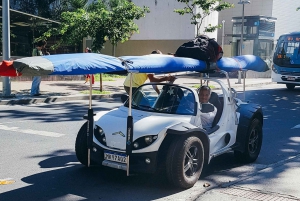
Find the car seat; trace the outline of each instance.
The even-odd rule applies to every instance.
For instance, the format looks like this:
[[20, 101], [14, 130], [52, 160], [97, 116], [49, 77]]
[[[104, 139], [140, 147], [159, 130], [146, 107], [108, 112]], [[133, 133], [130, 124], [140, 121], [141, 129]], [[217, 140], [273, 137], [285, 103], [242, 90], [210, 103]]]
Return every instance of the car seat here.
[[209, 102], [215, 106], [217, 108], [217, 112], [212, 124], [212, 127], [214, 127], [219, 121], [220, 120], [223, 108], [223, 106], [220, 101], [219, 98], [218, 94], [215, 92], [211, 92], [211, 96], [210, 97]]
[[[174, 113], [176, 113], [179, 103], [179, 96], [182, 96], [184, 92], [179, 92], [182, 89], [172, 86], [164, 86], [158, 98], [154, 107], [154, 108], [163, 112]], [[169, 90], [172, 90], [172, 93], [168, 93]], [[178, 95], [178, 92], [180, 93]]]

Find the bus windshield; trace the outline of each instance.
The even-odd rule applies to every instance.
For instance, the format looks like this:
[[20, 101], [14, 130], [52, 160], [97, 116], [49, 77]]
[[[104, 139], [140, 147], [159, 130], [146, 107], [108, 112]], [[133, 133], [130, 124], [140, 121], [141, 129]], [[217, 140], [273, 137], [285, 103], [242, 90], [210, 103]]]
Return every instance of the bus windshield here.
[[280, 37], [277, 44], [274, 54], [273, 60], [274, 64], [275, 64], [281, 67], [300, 67], [300, 53], [299, 49], [300, 39], [300, 33], [298, 36], [292, 35], [285, 35]]

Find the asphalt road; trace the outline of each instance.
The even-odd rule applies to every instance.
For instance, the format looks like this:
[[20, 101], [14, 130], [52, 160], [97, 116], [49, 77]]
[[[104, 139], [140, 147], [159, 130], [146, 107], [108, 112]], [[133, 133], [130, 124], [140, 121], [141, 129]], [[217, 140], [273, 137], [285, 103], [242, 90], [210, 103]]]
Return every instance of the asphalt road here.
[[[234, 159], [232, 153], [225, 154], [212, 160], [207, 174], [200, 178], [199, 182], [192, 188], [184, 191], [170, 187], [164, 180], [164, 176], [142, 175], [134, 175], [126, 178], [125, 172], [106, 168], [93, 167], [89, 169], [85, 168], [77, 161], [74, 151], [74, 145], [77, 132], [84, 122], [82, 116], [87, 113], [88, 101], [68, 102], [61, 102], [54, 104], [44, 104], [20, 106], [0, 106], [0, 179], [15, 182], [7, 185], [0, 185], [0, 200], [93, 200], [173, 200], [194, 200], [202, 193], [215, 186], [232, 181], [241, 175], [250, 173], [264, 168], [268, 165], [284, 160], [291, 156], [299, 154], [299, 147], [300, 139], [299, 135], [300, 123], [299, 117], [300, 101], [300, 87], [293, 91], [287, 91], [283, 85], [269, 85], [262, 88], [248, 88], [246, 94], [246, 100], [261, 104], [264, 111], [264, 136], [261, 154], [255, 163], [247, 165], [238, 164]], [[94, 101], [93, 107], [96, 111], [107, 110], [116, 107], [121, 103], [106, 103]], [[210, 183], [210, 188], [203, 187], [203, 183]], [[243, 98], [243, 94], [238, 95]]]

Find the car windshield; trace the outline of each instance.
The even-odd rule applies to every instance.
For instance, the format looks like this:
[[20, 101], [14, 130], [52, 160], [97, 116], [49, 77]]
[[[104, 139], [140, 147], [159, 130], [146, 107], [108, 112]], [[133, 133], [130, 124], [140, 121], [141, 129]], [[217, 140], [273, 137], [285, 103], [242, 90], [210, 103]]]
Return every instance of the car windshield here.
[[[169, 84], [157, 84], [153, 85], [149, 84], [145, 84], [137, 89], [133, 94], [132, 99], [132, 108], [135, 109], [154, 112], [173, 114], [190, 115], [194, 115], [196, 110], [197, 105], [195, 102], [195, 97], [192, 91], [187, 88]], [[128, 107], [128, 101], [124, 105]]]
[[300, 56], [299, 58], [300, 52], [300, 48], [299, 50], [300, 42], [300, 37], [286, 36], [282, 36], [278, 41], [275, 51], [273, 59], [274, 63], [282, 67], [299, 67], [300, 63]]

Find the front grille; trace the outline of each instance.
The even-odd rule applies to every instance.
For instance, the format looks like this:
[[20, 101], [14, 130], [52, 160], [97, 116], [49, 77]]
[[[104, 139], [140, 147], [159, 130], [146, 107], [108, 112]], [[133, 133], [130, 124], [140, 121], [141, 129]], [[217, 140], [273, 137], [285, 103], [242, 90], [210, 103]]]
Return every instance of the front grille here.
[[292, 72], [284, 71], [280, 71], [280, 74], [288, 76], [300, 76], [300, 72]]

